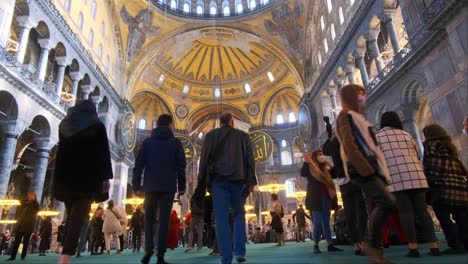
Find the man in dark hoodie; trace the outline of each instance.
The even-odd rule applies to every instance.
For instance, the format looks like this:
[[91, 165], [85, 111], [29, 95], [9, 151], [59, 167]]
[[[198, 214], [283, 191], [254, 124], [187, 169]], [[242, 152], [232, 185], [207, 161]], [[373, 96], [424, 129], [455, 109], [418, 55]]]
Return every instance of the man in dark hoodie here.
[[[157, 128], [153, 130], [151, 137], [144, 140], [136, 158], [132, 184], [134, 193], [139, 195], [141, 187], [141, 177], [144, 170], [144, 176], [143, 189], [145, 193], [145, 221], [144, 225], [145, 235], [145, 254], [141, 262], [144, 263], [149, 263], [154, 247], [154, 235], [158, 233], [157, 254], [157, 264], [165, 264], [164, 256], [166, 251], [169, 225], [169, 221], [175, 194], [178, 190], [179, 197], [185, 193], [186, 183], [186, 160], [182, 143], [178, 139], [174, 137], [172, 130], [173, 119], [170, 115], [164, 114], [157, 119]], [[155, 228], [156, 220], [158, 220], [158, 229], [156, 233]]]

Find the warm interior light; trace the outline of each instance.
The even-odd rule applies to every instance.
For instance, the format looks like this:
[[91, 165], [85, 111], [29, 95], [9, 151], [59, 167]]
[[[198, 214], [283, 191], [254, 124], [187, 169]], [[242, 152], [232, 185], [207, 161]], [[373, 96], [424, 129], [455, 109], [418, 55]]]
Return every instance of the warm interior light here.
[[246, 219], [247, 218], [251, 218], [256, 217], [256, 214], [252, 213], [247, 213], [249, 214], [245, 214]]
[[284, 184], [269, 184], [267, 185], [259, 186], [259, 190], [262, 192], [278, 193], [276, 192], [278, 192], [286, 189], [286, 185]]
[[11, 207], [16, 206], [17, 206], [21, 205], [20, 201], [16, 199], [1, 199], [0, 202], [0, 206], [2, 206], [5, 211], [8, 211]]
[[17, 222], [17, 220], [3, 219], [1, 221], [0, 219], [0, 224], [16, 224]]
[[252, 210], [254, 207], [251, 205], [245, 205], [244, 208], [246, 210]]
[[57, 216], [61, 213], [59, 211], [44, 209], [46, 210], [42, 210], [38, 212], [37, 216], [42, 217], [40, 218], [44, 219], [48, 217], [52, 217]]

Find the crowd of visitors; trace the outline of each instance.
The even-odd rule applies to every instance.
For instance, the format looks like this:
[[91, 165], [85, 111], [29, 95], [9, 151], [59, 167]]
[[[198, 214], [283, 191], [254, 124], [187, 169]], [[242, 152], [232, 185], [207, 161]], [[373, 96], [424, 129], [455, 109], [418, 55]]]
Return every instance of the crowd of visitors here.
[[[50, 252], [61, 252], [59, 263], [70, 263], [72, 256], [88, 250], [91, 255], [110, 254], [112, 248], [118, 254], [128, 247], [138, 254], [143, 242], [144, 254], [141, 263], [148, 264], [153, 254], [157, 254], [157, 264], [165, 264], [166, 250], [181, 247], [188, 253], [196, 246], [199, 253], [205, 246], [213, 251], [209, 255], [220, 256], [223, 264], [231, 263], [234, 258], [240, 263], [246, 262], [246, 243], [277, 243], [277, 247], [286, 245], [286, 241], [304, 242], [312, 240], [314, 254], [322, 253], [319, 242], [325, 239], [329, 253], [343, 250], [334, 245], [349, 243], [353, 245], [355, 256], [369, 256], [371, 263], [388, 264], [393, 263], [384, 256], [384, 250], [392, 239], [389, 226], [395, 227], [398, 242], [408, 244], [407, 257], [420, 257], [419, 243], [430, 243], [428, 254], [435, 257], [447, 254], [466, 254], [468, 247], [468, 185], [467, 172], [449, 135], [441, 126], [433, 124], [423, 128], [424, 149], [420, 149], [410, 134], [406, 132], [398, 113], [389, 110], [381, 116], [380, 129], [376, 134], [365, 116], [366, 95], [363, 86], [347, 85], [341, 89], [342, 110], [337, 117], [335, 132], [326, 117], [328, 139], [321, 149], [307, 151], [299, 175], [307, 179], [306, 200], [291, 214], [284, 209], [277, 194], [271, 194], [269, 222], [261, 225], [251, 219], [246, 224], [244, 204], [257, 183], [254, 158], [249, 135], [235, 128], [232, 114], [226, 113], [220, 116], [220, 127], [207, 134], [202, 146], [198, 185], [190, 199], [190, 211], [182, 218], [173, 208], [174, 199], [184, 195], [186, 186], [185, 171], [187, 165], [183, 147], [172, 131], [173, 117], [161, 114], [151, 136], [143, 142], [136, 158], [132, 184], [134, 195], [145, 198], [144, 205], [135, 209], [128, 221], [126, 208], [116, 205], [109, 198], [109, 180], [113, 177], [105, 128], [97, 117], [95, 105], [86, 99], [70, 109], [59, 130], [60, 143], [58, 148], [53, 192], [56, 199], [65, 203], [66, 211], [65, 221], [55, 229], [51, 217], [36, 221], [40, 205], [32, 191], [16, 210], [17, 220], [11, 235], [7, 229], [0, 239], [0, 254], [10, 255], [9, 261], [15, 260], [22, 243], [21, 260], [25, 259], [28, 251], [43, 256]], [[442, 230], [449, 248], [441, 252], [436, 233]], [[339, 186], [344, 207], [338, 205], [337, 190], [335, 186]], [[89, 218], [92, 202], [100, 203]], [[468, 130], [468, 120], [465, 120], [465, 130]]]

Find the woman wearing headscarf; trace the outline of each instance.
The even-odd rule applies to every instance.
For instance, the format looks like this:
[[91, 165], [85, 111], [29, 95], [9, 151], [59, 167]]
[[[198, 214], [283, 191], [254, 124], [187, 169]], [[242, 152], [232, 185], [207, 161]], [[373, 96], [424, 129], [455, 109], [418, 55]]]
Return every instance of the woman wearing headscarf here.
[[434, 224], [426, 208], [426, 193], [428, 185], [418, 153], [416, 144], [410, 134], [403, 130], [403, 125], [397, 113], [389, 110], [382, 115], [380, 124], [381, 129], [376, 136], [386, 159], [392, 180], [392, 183], [387, 187], [395, 196], [401, 224], [408, 238], [408, 243], [409, 251], [406, 257], [419, 257], [415, 220], [418, 219], [421, 229], [421, 233], [428, 237], [425, 240], [431, 242], [430, 249], [430, 254], [434, 256], [440, 256], [440, 252], [438, 246], [435, 234]]
[[109, 181], [113, 176], [107, 135], [105, 127], [98, 118], [95, 106], [90, 100], [84, 100], [71, 107], [59, 126], [59, 142], [56, 161], [56, 168], [53, 183], [53, 192], [56, 199], [65, 203], [67, 219], [65, 228], [62, 253], [59, 259], [59, 263], [70, 263], [70, 259], [75, 253], [81, 228], [88, 216], [92, 201], [101, 202], [108, 199]]
[[387, 190], [385, 186], [391, 182], [391, 180], [385, 158], [377, 143], [370, 123], [366, 120], [364, 115], [365, 111], [366, 99], [364, 87], [354, 84], [350, 84], [342, 88], [340, 92], [342, 103], [342, 110], [336, 120], [337, 136], [341, 145], [341, 155], [346, 176], [354, 183], [358, 185], [361, 189], [365, 198], [368, 211], [368, 223], [366, 253], [369, 257], [372, 263], [391, 263], [383, 255], [382, 234], [381, 230], [391, 212], [395, 210], [393, 198]]
[[427, 126], [423, 130], [425, 139], [424, 146], [424, 156], [423, 160], [424, 170], [430, 188], [428, 202], [431, 204], [444, 232], [449, 248], [441, 253], [448, 254], [464, 254], [468, 248], [468, 172], [459, 158], [457, 149], [452, 142], [451, 138], [441, 126], [435, 124]]
[[178, 239], [179, 231], [180, 219], [178, 216], [176, 211], [174, 210], [173, 209], [170, 218], [168, 241], [167, 247], [172, 250], [178, 247], [178, 243], [179, 237]]
[[307, 178], [307, 191], [305, 203], [307, 209], [312, 212], [312, 213], [314, 248], [314, 253], [321, 253], [319, 246], [322, 231], [328, 244], [328, 251], [342, 251], [342, 249], [336, 248], [333, 244], [330, 227], [330, 211], [338, 209], [336, 188], [331, 176], [330, 171], [333, 167], [331, 163], [326, 160], [322, 150], [315, 150], [317, 151], [307, 152], [304, 156], [305, 161], [301, 170], [301, 176]]

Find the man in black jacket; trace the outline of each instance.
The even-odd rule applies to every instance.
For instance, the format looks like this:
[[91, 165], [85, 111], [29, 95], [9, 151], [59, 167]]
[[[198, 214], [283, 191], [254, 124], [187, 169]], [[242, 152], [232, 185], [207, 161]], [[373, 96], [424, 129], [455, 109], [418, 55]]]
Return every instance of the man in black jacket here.
[[306, 219], [307, 217], [310, 221], [311, 220], [310, 216], [307, 214], [303, 208], [303, 205], [301, 204], [292, 217], [293, 221], [296, 225], [297, 226], [297, 230], [296, 241], [301, 242], [299, 241], [305, 242], [305, 233]]
[[39, 206], [34, 192], [28, 192], [27, 200], [22, 202], [17, 211], [18, 220], [14, 229], [15, 237], [14, 243], [11, 256], [8, 260], [10, 261], [16, 259], [16, 257], [20, 243], [23, 241], [23, 247], [21, 256], [21, 260], [24, 260], [26, 256], [31, 235], [34, 231], [36, 222], [37, 214], [39, 210]]
[[[141, 187], [141, 177], [144, 170], [144, 176], [143, 189], [145, 193], [145, 221], [144, 225], [145, 233], [145, 255], [141, 262], [148, 263], [153, 253], [154, 245], [154, 235], [158, 233], [157, 253], [158, 259], [157, 264], [165, 264], [164, 256], [166, 251], [170, 216], [175, 194], [178, 190], [178, 196], [184, 195], [186, 186], [186, 160], [182, 144], [179, 139], [175, 138], [172, 129], [173, 120], [170, 115], [164, 114], [157, 119], [157, 128], [153, 130], [151, 137], [144, 140], [135, 162], [135, 167], [133, 171], [133, 192], [139, 195]], [[158, 224], [158, 229], [156, 233], [155, 227], [156, 221]]]
[[[194, 195], [201, 201], [204, 195], [204, 187], [210, 189], [213, 196], [213, 205], [215, 213], [217, 241], [219, 246], [223, 264], [232, 262], [233, 255], [232, 244], [234, 245], [234, 252], [238, 262], [245, 262], [245, 245], [246, 241], [245, 226], [245, 212], [243, 206], [247, 197], [257, 183], [257, 179], [255, 175], [255, 165], [251, 142], [248, 134], [240, 130], [234, 128], [234, 122], [232, 114], [226, 113], [221, 115], [220, 120], [221, 128], [210, 131], [206, 136], [201, 153], [199, 173], [199, 185]], [[232, 243], [229, 225], [229, 209], [232, 208], [234, 219], [234, 241]]]

